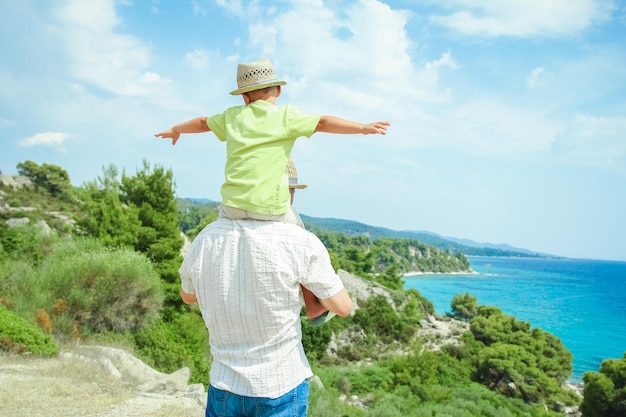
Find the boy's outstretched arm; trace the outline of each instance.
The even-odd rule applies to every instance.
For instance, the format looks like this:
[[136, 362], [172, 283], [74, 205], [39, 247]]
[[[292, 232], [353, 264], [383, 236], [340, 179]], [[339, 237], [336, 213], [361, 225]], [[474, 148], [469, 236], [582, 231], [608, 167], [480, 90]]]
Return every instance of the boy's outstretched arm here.
[[386, 121], [382, 121], [366, 124], [351, 121], [332, 116], [322, 116], [319, 121], [315, 131], [319, 132], [341, 134], [378, 134], [385, 135], [388, 127], [390, 126], [390, 122]]
[[167, 139], [172, 139], [172, 145], [175, 145], [179, 138], [180, 134], [187, 133], [201, 133], [211, 131], [207, 125], [207, 117], [198, 117], [187, 121], [177, 124], [173, 126], [169, 129], [165, 131], [155, 134], [155, 137], [159, 137]]

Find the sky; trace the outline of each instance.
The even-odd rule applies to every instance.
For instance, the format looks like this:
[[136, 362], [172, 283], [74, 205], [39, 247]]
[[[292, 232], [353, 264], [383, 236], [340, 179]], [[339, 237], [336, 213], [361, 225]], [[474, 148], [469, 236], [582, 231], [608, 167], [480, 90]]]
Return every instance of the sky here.
[[423, 231], [486, 243], [504, 243], [519, 248], [573, 258], [626, 260], [626, 4], [617, 0], [358, 0], [234, 1], [221, 0], [0, 0], [0, 133], [0, 172], [17, 175], [17, 163], [28, 161], [57, 165], [67, 171], [73, 185], [79, 186], [103, 176], [104, 168], [113, 165], [130, 176], [141, 170], [144, 162], [173, 171], [176, 197], [220, 200], [226, 147], [211, 133], [184, 135], [175, 146], [153, 135], [187, 119], [217, 114], [244, 101], [228, 93], [236, 88], [237, 63], [269, 58], [281, 79], [287, 81], [277, 104], [294, 104], [311, 114], [330, 115], [364, 123], [385, 120], [392, 122], [387, 135], [336, 135], [319, 133], [297, 140], [292, 153], [300, 180], [309, 187], [297, 192], [295, 207], [308, 216], [345, 219], [395, 230]]

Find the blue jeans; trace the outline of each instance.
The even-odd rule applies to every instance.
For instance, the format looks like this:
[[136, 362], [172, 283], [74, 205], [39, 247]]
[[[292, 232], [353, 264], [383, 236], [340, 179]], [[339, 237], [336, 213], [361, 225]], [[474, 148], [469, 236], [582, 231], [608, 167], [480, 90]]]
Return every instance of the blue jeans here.
[[309, 382], [306, 380], [295, 388], [282, 396], [274, 399], [262, 397], [250, 397], [238, 395], [233, 393], [215, 388], [209, 384], [206, 412], [206, 417], [307, 417], [309, 389]]

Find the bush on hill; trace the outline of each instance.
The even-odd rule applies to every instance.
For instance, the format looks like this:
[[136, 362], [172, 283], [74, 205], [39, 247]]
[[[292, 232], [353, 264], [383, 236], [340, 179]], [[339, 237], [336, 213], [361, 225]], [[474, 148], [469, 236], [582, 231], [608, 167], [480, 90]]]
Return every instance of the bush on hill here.
[[[158, 319], [162, 301], [162, 291], [159, 277], [150, 261], [143, 255], [128, 249], [108, 249], [95, 240], [86, 238], [62, 239], [47, 247], [51, 240], [42, 234], [34, 235], [29, 227], [22, 227], [19, 231], [11, 230], [2, 236], [4, 255], [8, 260], [0, 269], [0, 288], [4, 296], [4, 302], [9, 305], [22, 317], [35, 317], [39, 310], [45, 311], [49, 317], [50, 325], [59, 337], [70, 339], [95, 333], [112, 331], [116, 332], [135, 331], [147, 326]], [[32, 258], [24, 248], [34, 248], [36, 253], [44, 245], [48, 254], [43, 260], [33, 264], [27, 262]], [[24, 245], [5, 245], [7, 235], [15, 242], [20, 242]], [[13, 239], [20, 231], [28, 238]]]
[[26, 320], [9, 311], [6, 307], [0, 304], [0, 350], [14, 353], [23, 354], [30, 353], [42, 356], [53, 356], [59, 354], [59, 348], [55, 339], [50, 335], [45, 333], [37, 325]]
[[475, 317], [470, 322], [470, 332], [463, 336], [464, 345], [460, 347], [447, 347], [447, 352], [472, 368], [472, 379], [508, 397], [521, 399], [530, 404], [545, 404], [554, 409], [560, 404], [575, 405], [580, 399], [571, 391], [562, 388], [572, 370], [572, 355], [556, 336], [537, 328], [531, 329], [529, 323], [517, 320], [513, 317], [505, 314], [497, 307], [480, 306]]
[[171, 373], [183, 367], [189, 367], [191, 374], [189, 383], [201, 383], [208, 387], [211, 357], [208, 342], [208, 333], [199, 310], [196, 306], [190, 306], [187, 314], [174, 315], [170, 321], [159, 321], [147, 328], [133, 335], [136, 353], [149, 365], [166, 373]]
[[94, 239], [77, 238], [64, 241], [56, 247], [41, 265], [34, 279], [40, 283], [42, 295], [46, 297], [45, 304], [40, 306], [56, 316], [68, 319], [78, 324], [81, 333], [87, 333], [137, 331], [149, 325], [158, 319], [163, 297], [159, 276], [151, 262], [143, 255], [128, 249], [114, 249], [106, 248]]
[[581, 405], [581, 410], [584, 417], [617, 417], [626, 415], [626, 352], [621, 359], [608, 359], [603, 361], [598, 372], [588, 372], [584, 374], [583, 379], [585, 384], [584, 389], [584, 399]]

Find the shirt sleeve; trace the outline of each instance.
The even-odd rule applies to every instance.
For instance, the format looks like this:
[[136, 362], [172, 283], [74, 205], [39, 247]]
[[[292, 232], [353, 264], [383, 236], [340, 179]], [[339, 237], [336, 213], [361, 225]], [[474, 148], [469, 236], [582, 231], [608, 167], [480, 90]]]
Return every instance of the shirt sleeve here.
[[300, 283], [312, 292], [320, 299], [325, 299], [333, 296], [340, 292], [344, 287], [343, 283], [339, 277], [335, 272], [332, 266], [328, 252], [324, 245], [315, 237], [314, 246], [316, 250], [314, 255], [310, 259], [307, 272]]
[[185, 293], [192, 294], [196, 294], [194, 283], [198, 281], [201, 273], [203, 242], [198, 239], [193, 242], [184, 258], [180, 268], [179, 269], [179, 274], [181, 278], [181, 288]]
[[218, 114], [208, 117], [207, 117], [206, 121], [207, 125], [211, 131], [215, 134], [218, 139], [223, 142], [226, 140], [226, 132], [225, 113], [220, 113], [222, 114]]
[[303, 136], [309, 138], [313, 135], [321, 117], [320, 115], [311, 115], [304, 112], [300, 107], [293, 105], [286, 105], [288, 110], [287, 115], [288, 125], [293, 137], [299, 137]]

